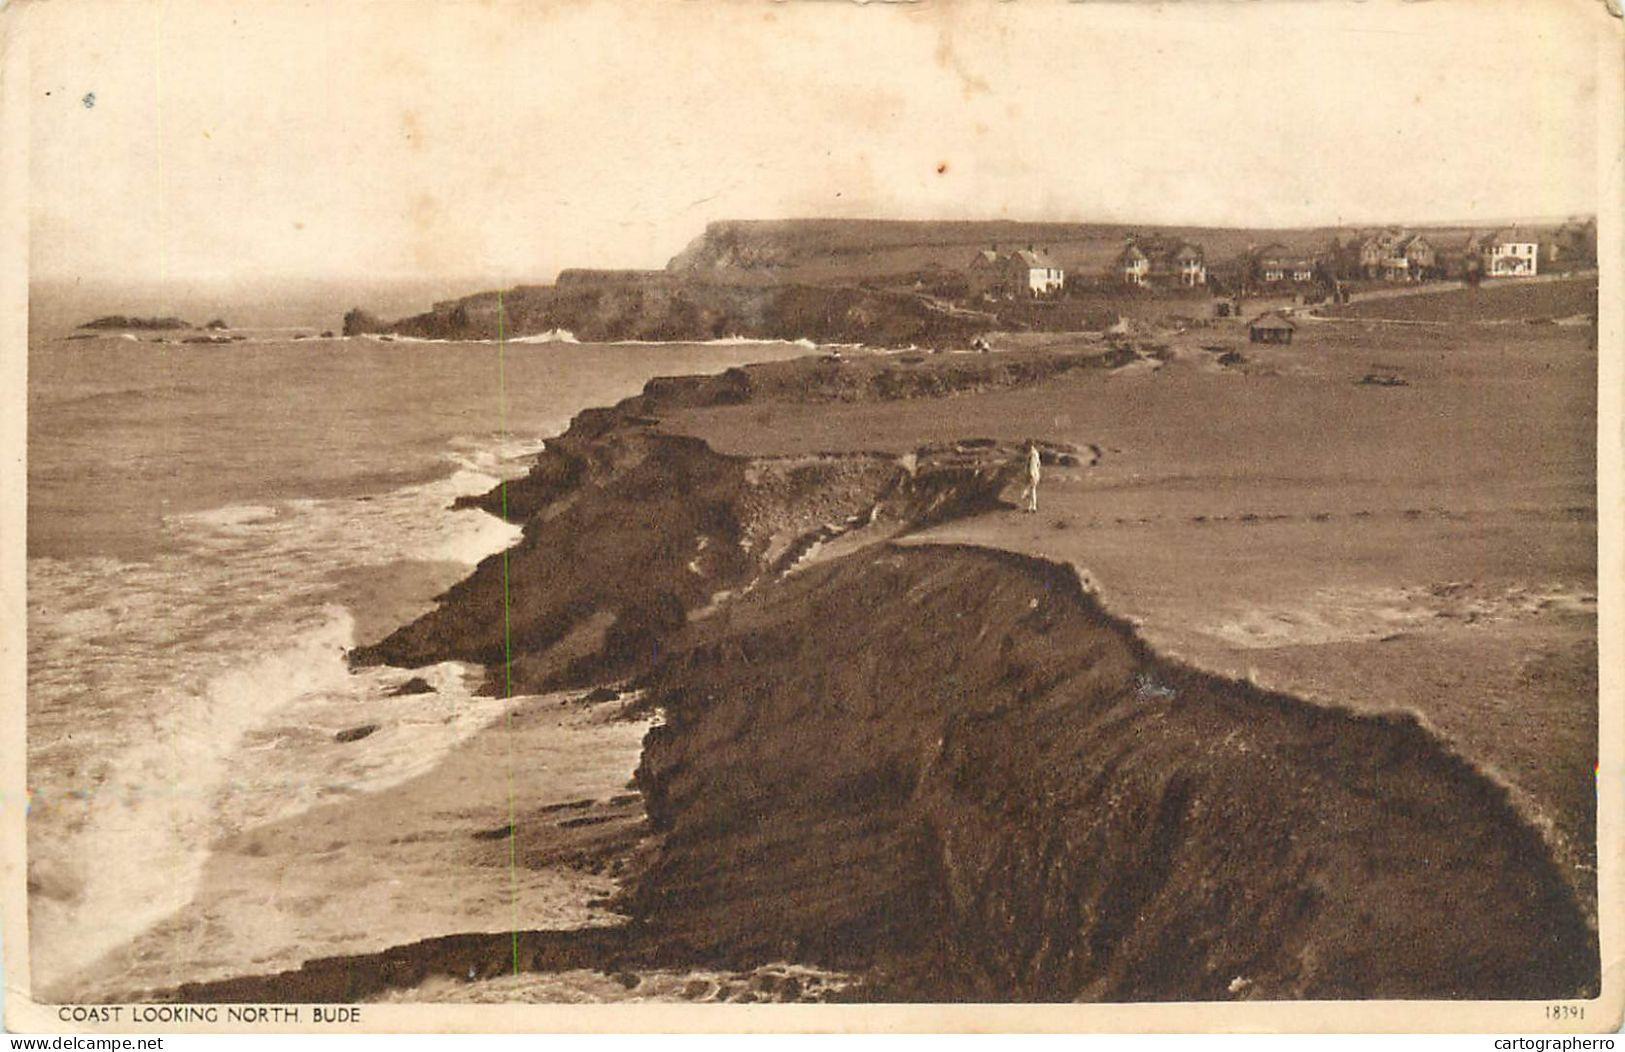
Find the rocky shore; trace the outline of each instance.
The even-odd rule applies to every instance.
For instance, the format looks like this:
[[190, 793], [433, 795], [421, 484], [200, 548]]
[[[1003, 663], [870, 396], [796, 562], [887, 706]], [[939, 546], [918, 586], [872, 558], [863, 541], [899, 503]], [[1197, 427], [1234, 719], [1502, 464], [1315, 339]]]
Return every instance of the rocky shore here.
[[572, 281], [568, 271], [555, 286], [523, 286], [499, 292], [485, 292], [438, 304], [431, 311], [390, 322], [356, 309], [345, 315], [345, 335], [388, 334], [420, 338], [462, 340], [522, 336], [563, 330], [588, 343], [627, 340], [684, 342], [733, 337], [752, 339], [807, 339], [823, 343], [862, 343], [877, 346], [965, 346], [971, 338], [996, 326], [994, 317], [949, 308], [930, 299], [905, 292], [857, 285], [829, 286], [795, 284], [759, 286], [700, 281], [659, 272], [617, 273]]
[[[938, 521], [996, 507], [1018, 459], [1012, 445], [979, 438], [927, 445], [901, 456], [865, 453], [757, 458], [720, 454], [700, 440], [661, 429], [660, 414], [716, 406], [891, 402], [1021, 387], [1076, 370], [1101, 370], [1126, 361], [1133, 352], [1099, 349], [1066, 353], [983, 356], [870, 356], [844, 360], [813, 358], [729, 370], [719, 376], [658, 379], [614, 408], [583, 411], [563, 435], [550, 441], [527, 476], [470, 503], [525, 527], [522, 541], [505, 554], [486, 560], [429, 614], [352, 656], [355, 663], [412, 666], [450, 659], [484, 663], [516, 691], [567, 689], [640, 674], [659, 658], [662, 645], [699, 611], [796, 565], [814, 546], [861, 545]], [[1044, 453], [1052, 464], [1079, 463], [1095, 452], [1051, 445]]]
[[[1108, 611], [1081, 571], [1066, 562], [965, 545], [899, 543], [913, 533], [1005, 506], [1017, 444], [977, 435], [898, 448], [756, 455], [724, 452], [692, 433], [696, 421], [748, 417], [765, 430], [796, 407], [902, 406], [929, 397], [936, 418], [953, 421], [956, 397], [1000, 398], [1137, 363], [1132, 347], [1037, 354], [816, 358], [656, 382], [615, 407], [581, 413], [524, 477], [474, 502], [525, 527], [522, 541], [446, 593], [435, 610], [353, 655], [354, 662], [414, 666], [451, 658], [487, 663], [492, 689], [553, 690], [611, 683], [640, 690], [638, 710], [656, 717], [635, 776], [651, 835], [627, 856], [614, 908], [628, 919], [620, 928], [450, 936], [361, 957], [325, 958], [288, 973], [185, 987], [175, 995], [188, 1000], [355, 1000], [430, 983], [578, 970], [721, 969], [741, 973], [789, 962], [857, 977], [839, 997], [887, 1000], [1213, 1000], [1259, 998], [1547, 998], [1587, 996], [1599, 981], [1597, 936], [1573, 880], [1506, 787], [1408, 711], [1362, 712], [1207, 672], [1152, 650], [1135, 626]], [[1050, 471], [1082, 471], [1114, 455], [1096, 445], [1050, 443], [1042, 451]]]

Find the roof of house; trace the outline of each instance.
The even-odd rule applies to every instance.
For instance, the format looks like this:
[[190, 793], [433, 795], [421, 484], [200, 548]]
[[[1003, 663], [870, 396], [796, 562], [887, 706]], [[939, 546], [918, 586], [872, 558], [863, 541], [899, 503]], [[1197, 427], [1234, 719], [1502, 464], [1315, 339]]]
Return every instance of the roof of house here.
[[1513, 228], [1509, 229], [1503, 228], [1482, 235], [1479, 245], [1514, 244], [1538, 244], [1540, 240], [1538, 235]]
[[1253, 319], [1249, 324], [1249, 329], [1274, 329], [1295, 330], [1296, 325], [1281, 314], [1274, 312], [1270, 312]]
[[1155, 266], [1170, 266], [1181, 261], [1192, 260], [1200, 261], [1204, 259], [1204, 252], [1201, 246], [1193, 242], [1168, 240], [1160, 238], [1149, 238], [1142, 240], [1131, 240], [1117, 257], [1118, 265], [1130, 265], [1143, 260], [1151, 262]]
[[1030, 268], [1055, 268], [1059, 266], [1045, 250], [1026, 249], [1013, 252], [1008, 257], [1024, 264]]
[[1288, 257], [1275, 255], [1260, 258], [1260, 265], [1266, 267], [1277, 267], [1283, 269], [1313, 269], [1315, 265], [1315, 260], [1305, 257]]
[[999, 255], [997, 251], [993, 249], [985, 249], [978, 252], [972, 261], [972, 265], [981, 264], [990, 264], [995, 263], [999, 260]]

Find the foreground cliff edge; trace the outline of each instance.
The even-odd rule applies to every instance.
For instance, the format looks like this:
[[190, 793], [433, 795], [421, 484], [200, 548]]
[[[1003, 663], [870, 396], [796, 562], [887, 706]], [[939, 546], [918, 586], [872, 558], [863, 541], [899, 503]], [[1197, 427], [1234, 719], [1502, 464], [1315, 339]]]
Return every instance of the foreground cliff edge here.
[[[983, 548], [895, 543], [922, 526], [999, 507], [1015, 450], [974, 435], [897, 452], [731, 456], [665, 426], [662, 417], [717, 407], [772, 407], [879, 402], [1028, 387], [1072, 373], [1122, 367], [1132, 349], [1029, 355], [793, 362], [649, 384], [642, 396], [579, 416], [525, 477], [480, 502], [526, 527], [523, 541], [447, 593], [438, 609], [353, 657], [409, 667], [451, 657], [484, 662], [518, 691], [629, 682], [665, 721], [648, 736], [637, 778], [655, 837], [621, 893], [622, 929], [451, 936], [363, 957], [314, 961], [294, 973], [182, 987], [189, 1000], [355, 1000], [443, 975], [467, 980], [526, 969], [752, 966], [785, 959], [858, 974], [854, 996], [876, 999], [1211, 1000], [1242, 998], [1558, 998], [1595, 994], [1599, 967], [1595, 934], [1572, 884], [1506, 790], [1407, 714], [1363, 715], [1204, 673], [1159, 656], [1097, 600], [1070, 565]], [[1083, 467], [1102, 451], [1048, 445], [1051, 467]]]

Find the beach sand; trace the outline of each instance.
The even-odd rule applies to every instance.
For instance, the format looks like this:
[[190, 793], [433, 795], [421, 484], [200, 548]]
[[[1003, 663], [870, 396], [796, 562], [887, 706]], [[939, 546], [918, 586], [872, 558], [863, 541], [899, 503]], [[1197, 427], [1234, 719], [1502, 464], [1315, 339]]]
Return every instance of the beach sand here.
[[[95, 966], [80, 999], [106, 998], [193, 981], [292, 968], [311, 958], [364, 953], [447, 932], [491, 932], [616, 924], [621, 918], [596, 904], [614, 892], [618, 863], [643, 835], [642, 807], [628, 784], [649, 723], [625, 718], [621, 701], [587, 705], [576, 694], [515, 698], [509, 711], [459, 746], [427, 773], [381, 792], [341, 799], [217, 844], [197, 894], [189, 906]], [[366, 749], [366, 738], [336, 747]]]

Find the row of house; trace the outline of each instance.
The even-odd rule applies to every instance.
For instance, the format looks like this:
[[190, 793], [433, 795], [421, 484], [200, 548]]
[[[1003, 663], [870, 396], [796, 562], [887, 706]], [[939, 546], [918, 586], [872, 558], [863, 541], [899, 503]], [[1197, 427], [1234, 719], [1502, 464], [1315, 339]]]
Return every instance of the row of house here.
[[1485, 277], [1533, 276], [1538, 273], [1543, 244], [1537, 236], [1513, 228], [1474, 233], [1463, 242], [1441, 243], [1439, 238], [1395, 228], [1373, 233], [1346, 247], [1336, 240], [1326, 254], [1307, 254], [1291, 251], [1276, 243], [1251, 252], [1255, 280], [1264, 284], [1321, 281], [1323, 274], [1338, 279], [1359, 277], [1396, 282], [1422, 281], [1444, 276], [1466, 276], [1473, 271]]
[[[1239, 275], [1225, 274], [1240, 278], [1242, 284], [1303, 284], [1361, 277], [1402, 283], [1448, 276], [1514, 277], [1538, 275], [1542, 260], [1594, 258], [1595, 225], [1569, 224], [1544, 239], [1515, 227], [1474, 233], [1463, 242], [1444, 244], [1439, 238], [1394, 227], [1371, 233], [1349, 245], [1335, 239], [1327, 253], [1307, 253], [1276, 242], [1252, 249], [1241, 259]], [[1158, 236], [1129, 236], [1107, 274], [1129, 286], [1202, 288], [1209, 285], [1209, 271], [1203, 247], [1195, 242]], [[1037, 298], [1055, 295], [1064, 288], [1065, 272], [1046, 250], [1033, 247], [1000, 253], [997, 245], [976, 254], [967, 274], [972, 295]]]
[[[1023, 249], [1001, 252], [996, 244], [975, 254], [966, 270], [970, 295], [1006, 298], [1041, 298], [1059, 293], [1065, 287], [1065, 272], [1047, 250], [1030, 245]], [[1202, 246], [1193, 243], [1157, 238], [1130, 238], [1115, 262], [1112, 270], [1126, 283], [1142, 287], [1173, 285], [1195, 288], [1207, 285], [1207, 270]]]
[[1514, 227], [1473, 233], [1463, 242], [1450, 244], [1399, 229], [1390, 229], [1370, 235], [1359, 244], [1359, 266], [1362, 276], [1393, 281], [1421, 280], [1449, 273], [1464, 275], [1475, 270], [1485, 277], [1533, 276], [1539, 273], [1543, 250], [1548, 261], [1558, 258], [1559, 247], [1557, 239], [1544, 242], [1537, 234]]

